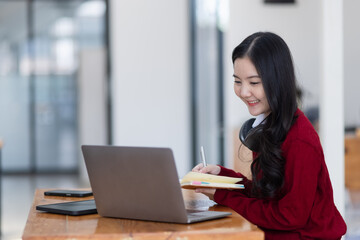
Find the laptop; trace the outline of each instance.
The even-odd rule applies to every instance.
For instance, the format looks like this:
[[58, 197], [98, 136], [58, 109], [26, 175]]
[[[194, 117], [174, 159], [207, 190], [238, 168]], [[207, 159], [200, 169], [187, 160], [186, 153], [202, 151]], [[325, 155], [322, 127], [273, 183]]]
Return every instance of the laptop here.
[[220, 218], [225, 217], [232, 214], [229, 212], [205, 211], [186, 211], [172, 150], [168, 148], [136, 147], [114, 146], [105, 146], [83, 145], [82, 150], [98, 214], [104, 217], [132, 219], [176, 223], [191, 223]]

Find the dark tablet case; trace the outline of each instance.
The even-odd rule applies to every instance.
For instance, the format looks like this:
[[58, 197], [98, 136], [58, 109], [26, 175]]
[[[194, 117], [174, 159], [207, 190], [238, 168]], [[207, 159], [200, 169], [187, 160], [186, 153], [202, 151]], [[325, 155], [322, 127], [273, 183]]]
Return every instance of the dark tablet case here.
[[76, 201], [60, 203], [41, 205], [36, 206], [36, 210], [44, 211], [46, 212], [60, 214], [75, 216], [90, 214], [94, 214], [97, 213], [96, 204], [95, 205], [95, 200], [86, 200], [82, 201]]

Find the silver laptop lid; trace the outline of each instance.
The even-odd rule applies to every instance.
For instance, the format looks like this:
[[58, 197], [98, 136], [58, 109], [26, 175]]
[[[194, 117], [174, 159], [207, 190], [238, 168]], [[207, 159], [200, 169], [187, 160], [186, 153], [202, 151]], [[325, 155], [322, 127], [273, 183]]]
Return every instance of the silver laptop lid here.
[[187, 223], [187, 216], [174, 160], [172, 149], [164, 148], [130, 147], [110, 146], [95, 146], [85, 145], [82, 149], [91, 186], [94, 196], [98, 212], [101, 216], [145, 220], [183, 223]]

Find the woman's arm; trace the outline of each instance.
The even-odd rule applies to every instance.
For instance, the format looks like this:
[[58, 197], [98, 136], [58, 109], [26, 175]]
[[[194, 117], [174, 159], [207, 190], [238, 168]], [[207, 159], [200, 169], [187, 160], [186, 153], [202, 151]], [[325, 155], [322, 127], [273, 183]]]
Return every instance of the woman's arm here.
[[[243, 175], [232, 170], [219, 165], [208, 165], [204, 168], [202, 163], [200, 163], [192, 169], [192, 171], [217, 175], [232, 177], [241, 178], [243, 179], [240, 183], [244, 184], [245, 188], [246, 189], [238, 190], [239, 191], [246, 196], [250, 196], [252, 185], [251, 181], [249, 180]], [[206, 195], [211, 199], [213, 200], [213, 196], [215, 193], [215, 189], [212, 189], [200, 188], [195, 190], [196, 192], [205, 194]]]
[[246, 196], [250, 197], [251, 196], [252, 182], [252, 181], [247, 178], [242, 174], [231, 169], [226, 168], [222, 166], [220, 166], [220, 171], [218, 175], [232, 177], [241, 178], [243, 179], [240, 183], [244, 185], [245, 188], [238, 191], [240, 192]]
[[[301, 228], [305, 225], [308, 219], [315, 200], [315, 196], [318, 184], [318, 178], [321, 167], [322, 154], [319, 154], [311, 145], [301, 141], [297, 141], [292, 143], [285, 157], [286, 160], [284, 194], [282, 198], [277, 200], [270, 200], [254, 198], [250, 198], [236, 191], [221, 190], [217, 190], [214, 196], [214, 200], [218, 203], [230, 207], [253, 223], [261, 227], [277, 230], [289, 230]], [[333, 194], [331, 192], [326, 195]]]

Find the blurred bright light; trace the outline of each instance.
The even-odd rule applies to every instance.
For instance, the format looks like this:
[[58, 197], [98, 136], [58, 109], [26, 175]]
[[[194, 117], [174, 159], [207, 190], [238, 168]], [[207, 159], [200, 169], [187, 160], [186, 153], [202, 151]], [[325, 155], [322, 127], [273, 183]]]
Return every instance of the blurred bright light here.
[[61, 17], [63, 18], [59, 18], [54, 24], [51, 31], [52, 31], [52, 34], [57, 37], [69, 37], [74, 35], [75, 31], [75, 25], [73, 19], [68, 17]]
[[90, 0], [92, 1], [87, 1], [81, 4], [77, 11], [77, 16], [82, 17], [100, 17], [104, 15], [105, 13], [106, 8], [105, 3], [103, 0]]
[[218, 24], [219, 28], [223, 31], [226, 31], [228, 25], [229, 19], [229, 1], [227, 0], [223, 0], [218, 2]]
[[75, 58], [75, 53], [76, 47], [74, 41], [71, 39], [61, 39], [56, 41], [53, 47], [54, 59], [54, 71], [59, 74], [72, 74], [77, 68], [77, 62]]
[[199, 26], [211, 26], [215, 24], [216, 22], [216, 9], [217, 1], [215, 0], [197, 0], [196, 16], [198, 23]]
[[218, 26], [222, 31], [226, 28], [228, 20], [229, 10], [229, 4], [228, 0], [197, 0], [196, 4], [197, 4], [196, 12], [197, 24], [201, 27], [218, 25]]

